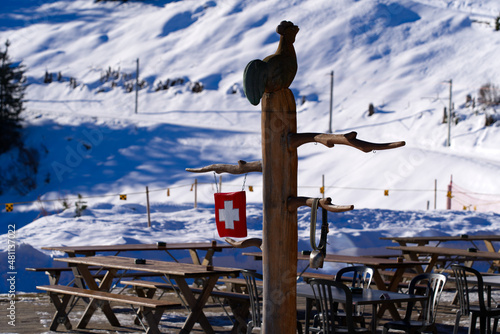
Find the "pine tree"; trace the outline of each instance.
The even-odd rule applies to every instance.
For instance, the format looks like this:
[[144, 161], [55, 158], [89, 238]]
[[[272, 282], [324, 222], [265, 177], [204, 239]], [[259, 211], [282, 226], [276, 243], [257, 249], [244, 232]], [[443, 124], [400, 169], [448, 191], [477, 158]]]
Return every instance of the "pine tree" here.
[[7, 40], [5, 43], [5, 51], [0, 51], [0, 154], [5, 152], [14, 146], [20, 144], [20, 114], [24, 109], [23, 105], [25, 88], [25, 66], [20, 63], [12, 63], [8, 54], [8, 48], [11, 43]]

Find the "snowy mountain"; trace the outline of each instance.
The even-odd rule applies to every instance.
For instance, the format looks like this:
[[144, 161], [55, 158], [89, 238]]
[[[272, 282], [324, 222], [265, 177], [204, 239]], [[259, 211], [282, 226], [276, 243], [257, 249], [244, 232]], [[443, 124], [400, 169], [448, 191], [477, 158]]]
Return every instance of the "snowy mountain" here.
[[[456, 233], [454, 221], [482, 221], [482, 225], [464, 224], [461, 233], [498, 232], [499, 214], [468, 212], [420, 212], [428, 208], [445, 210], [450, 177], [460, 190], [454, 193], [453, 209], [500, 212], [499, 121], [485, 127], [486, 116], [497, 117], [495, 108], [480, 103], [479, 89], [486, 84], [498, 85], [500, 58], [496, 55], [500, 42], [500, 32], [494, 29], [500, 6], [495, 0], [331, 1], [266, 0], [158, 1], [96, 2], [88, 0], [17, 1], [0, 3], [0, 41], [11, 40], [10, 57], [27, 65], [28, 86], [24, 126], [24, 143], [39, 152], [35, 189], [28, 189], [13, 162], [16, 152], [0, 156], [1, 174], [6, 178], [17, 176], [20, 181], [0, 195], [0, 204], [14, 203], [14, 212], [1, 211], [2, 223], [16, 225], [18, 243], [49, 263], [49, 257], [34, 250], [46, 245], [88, 243], [89, 236], [82, 232], [91, 227], [104, 238], [92, 237], [92, 243], [143, 242], [160, 238], [163, 228], [187, 229], [182, 223], [172, 223], [166, 212], [176, 212], [176, 217], [202, 216], [197, 225], [200, 232], [185, 232], [187, 240], [216, 237], [213, 224], [213, 195], [217, 186], [213, 174], [189, 174], [184, 168], [261, 159], [260, 106], [254, 107], [245, 98], [242, 87], [242, 72], [248, 61], [274, 53], [279, 37], [274, 30], [281, 20], [289, 20], [300, 27], [295, 44], [299, 69], [291, 88], [297, 101], [298, 132], [325, 132], [329, 130], [331, 73], [334, 77], [332, 127], [334, 133], [358, 132], [359, 139], [376, 142], [407, 141], [404, 148], [367, 154], [348, 147], [337, 146], [329, 150], [321, 145], [303, 145], [299, 150], [299, 195], [319, 197], [324, 174], [325, 193], [337, 204], [353, 204], [358, 211], [340, 215], [340, 221], [365, 220], [347, 238], [353, 245], [368, 233], [403, 233], [387, 224], [412, 223], [416, 233]], [[260, 234], [261, 174], [243, 176], [222, 175], [222, 192], [244, 189], [256, 220], [250, 228], [253, 235]], [[158, 216], [153, 220], [158, 230], [134, 239], [133, 219], [126, 215], [140, 213], [144, 223], [145, 187]], [[443, 107], [449, 107], [450, 85], [455, 114], [450, 130], [451, 146], [447, 147], [448, 124], [443, 122]], [[301, 240], [307, 248], [307, 209], [300, 214]], [[80, 217], [74, 218], [76, 202], [83, 202], [90, 208]], [[126, 225], [113, 234], [101, 227], [121, 221]], [[440, 230], [434, 224], [430, 232], [427, 225], [441, 215], [446, 217]], [[383, 225], [382, 232], [364, 231], [367, 224]], [[196, 177], [198, 209], [187, 209], [193, 204]], [[140, 88], [136, 101], [135, 86], [138, 67]], [[373, 103], [375, 113], [369, 117], [368, 108]], [[127, 194], [127, 202], [120, 201], [119, 194]], [[476, 103], [465, 103], [469, 95]], [[47, 213], [53, 215], [30, 222]], [[366, 248], [385, 247], [377, 243]], [[384, 216], [398, 217], [386, 222]]]

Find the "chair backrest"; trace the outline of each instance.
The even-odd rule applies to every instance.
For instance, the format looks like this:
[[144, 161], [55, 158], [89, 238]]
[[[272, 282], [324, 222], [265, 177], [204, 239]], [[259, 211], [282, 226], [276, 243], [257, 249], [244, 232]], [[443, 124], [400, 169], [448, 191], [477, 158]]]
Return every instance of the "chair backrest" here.
[[[469, 314], [470, 304], [470, 295], [477, 295], [477, 299], [479, 303], [480, 311], [485, 311], [486, 307], [484, 300], [483, 279], [481, 274], [476, 270], [472, 268], [460, 265], [454, 264], [451, 266], [454, 274], [458, 297], [460, 306], [461, 314]], [[468, 285], [468, 277], [473, 276], [478, 280], [473, 282], [474, 284]], [[473, 290], [473, 286], [477, 287]], [[475, 300], [476, 298], [472, 299]]]
[[253, 327], [260, 327], [262, 322], [262, 316], [260, 304], [261, 299], [258, 288], [257, 289], [256, 279], [262, 280], [263, 276], [260, 274], [253, 271], [247, 270], [243, 270], [242, 274], [246, 282], [248, 292], [250, 299], [252, 314], [252, 318], [251, 322]]
[[349, 278], [352, 272], [352, 279], [351, 284], [345, 284], [352, 287], [359, 287], [365, 289], [369, 288], [372, 280], [373, 274], [373, 268], [365, 266], [348, 266], [350, 267], [345, 267], [339, 270], [336, 275], [335, 280], [338, 282], [345, 282], [347, 275]]
[[[343, 283], [331, 280], [319, 279], [311, 279], [309, 282], [312, 288], [319, 311], [321, 313], [322, 329], [322, 334], [330, 334], [338, 332], [338, 329], [334, 328], [335, 325], [339, 302], [338, 299], [342, 299], [346, 301], [344, 307], [347, 327], [347, 331], [342, 331], [351, 334], [355, 333], [354, 321], [352, 320], [353, 309], [351, 289]], [[333, 299], [335, 295], [341, 298]]]
[[[424, 303], [422, 311], [419, 318], [425, 324], [433, 324], [436, 318], [437, 308], [441, 294], [446, 283], [447, 279], [445, 275], [436, 273], [425, 273], [416, 276], [411, 280], [408, 292], [411, 294], [427, 296], [428, 298], [426, 303]], [[406, 310], [405, 320], [409, 321], [411, 319], [411, 315], [414, 303], [408, 303], [407, 312]]]

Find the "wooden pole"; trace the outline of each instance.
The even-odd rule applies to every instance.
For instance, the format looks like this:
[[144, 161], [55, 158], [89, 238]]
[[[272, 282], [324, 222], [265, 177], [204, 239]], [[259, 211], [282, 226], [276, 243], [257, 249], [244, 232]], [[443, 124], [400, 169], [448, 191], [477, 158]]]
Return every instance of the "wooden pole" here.
[[294, 96], [290, 90], [286, 88], [272, 93], [265, 93], [262, 100], [262, 140], [263, 162], [263, 267], [264, 285], [263, 296], [263, 311], [264, 317], [262, 333], [272, 334], [281, 333], [295, 333], [296, 327], [296, 299], [297, 247], [298, 234], [297, 223], [297, 211], [289, 212], [286, 199], [297, 196], [297, 151], [288, 149], [288, 135], [296, 132], [296, 109]]
[[[249, 101], [254, 105], [261, 103], [262, 115], [261, 121], [262, 131], [262, 162], [247, 163], [239, 160], [238, 165], [218, 164], [197, 168], [186, 169], [193, 172], [226, 172], [238, 174], [254, 171], [263, 173], [263, 237], [261, 246], [263, 253], [263, 319], [261, 334], [288, 334], [296, 332], [296, 287], [298, 240], [297, 208], [301, 206], [311, 206], [315, 199], [297, 196], [297, 148], [304, 143], [319, 142], [330, 148], [337, 144], [352, 146], [365, 152], [388, 149], [404, 146], [406, 142], [397, 142], [380, 144], [367, 142], [357, 139], [357, 133], [353, 132], [343, 135], [312, 133], [297, 134], [295, 97], [289, 88], [297, 71], [297, 61], [293, 44], [299, 28], [290, 22], [282, 21], [275, 31], [281, 35], [276, 53], [261, 60], [253, 60], [246, 66], [244, 74], [244, 91]], [[353, 206], [337, 206], [332, 204], [329, 197], [319, 202], [322, 208], [332, 212], [340, 212], [352, 210]], [[242, 247], [260, 245], [255, 239], [250, 242], [241, 243]]]
[[434, 210], [436, 210], [437, 194], [437, 179], [435, 179], [434, 186]]
[[325, 177], [323, 173], [322, 178], [322, 197], [324, 200], [325, 196]]
[[333, 98], [334, 80], [334, 71], [331, 71], [331, 79], [330, 100], [330, 104], [329, 123], [329, 128], [328, 133], [332, 133], [332, 122], [333, 104]]
[[453, 174], [450, 178], [450, 183], [448, 186], [448, 192], [446, 195], [446, 210], [451, 210], [451, 199], [453, 196]]
[[148, 224], [148, 227], [151, 227], [150, 209], [149, 194], [148, 185], [147, 187], [146, 185], [146, 191], [147, 207]]
[[136, 75], [135, 100], [135, 112], [137, 115], [138, 111], [138, 100], [139, 82], [139, 58], [137, 58], [136, 63]]
[[197, 183], [198, 185], [197, 179], [195, 179], [194, 184], [194, 208], [197, 208]]
[[452, 112], [452, 79], [448, 80], [450, 81], [446, 81], [449, 83], [449, 97], [448, 124], [448, 130], [447, 145], [448, 147], [451, 146], [451, 132]]

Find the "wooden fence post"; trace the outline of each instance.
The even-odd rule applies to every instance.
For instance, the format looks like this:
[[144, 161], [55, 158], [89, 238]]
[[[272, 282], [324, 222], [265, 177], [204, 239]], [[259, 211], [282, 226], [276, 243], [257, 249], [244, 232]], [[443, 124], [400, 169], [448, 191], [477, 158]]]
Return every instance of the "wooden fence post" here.
[[148, 224], [148, 227], [151, 227], [150, 209], [149, 194], [148, 185], [147, 187], [146, 185], [146, 191], [147, 207]]
[[195, 179], [194, 184], [194, 208], [197, 208], [197, 186], [198, 182], [197, 179]]

